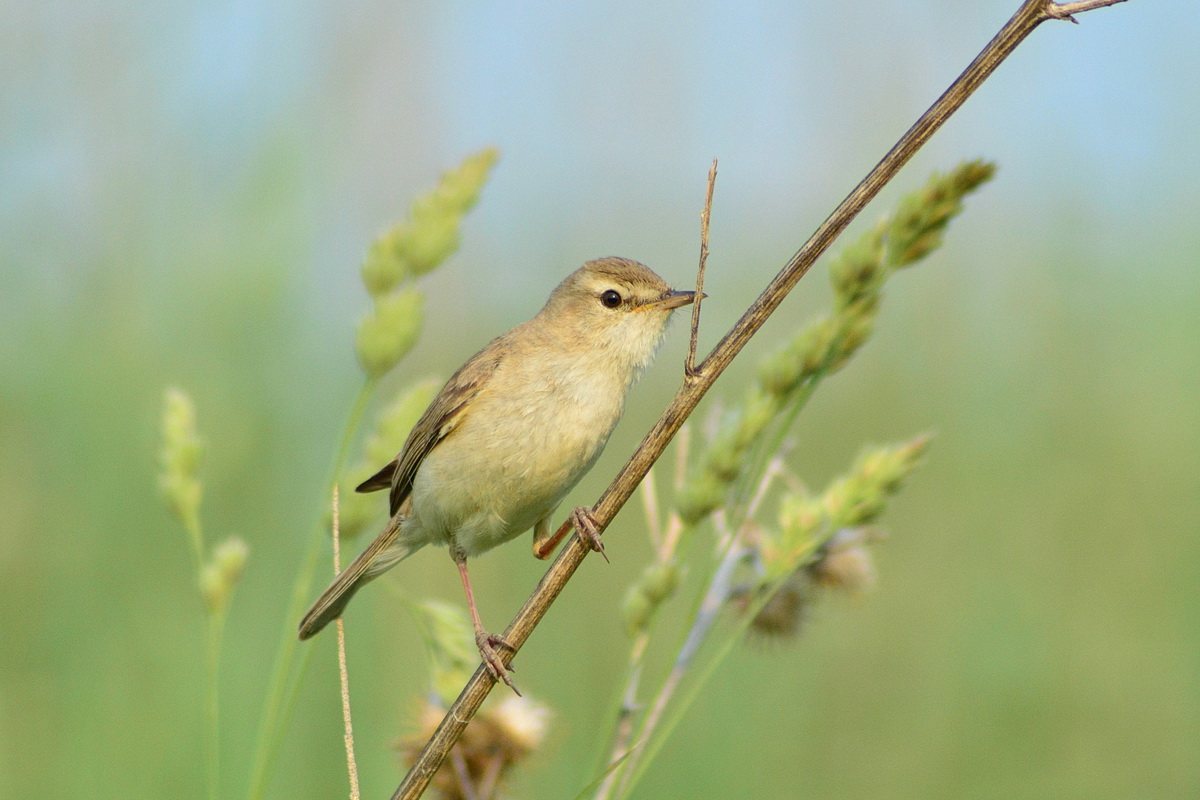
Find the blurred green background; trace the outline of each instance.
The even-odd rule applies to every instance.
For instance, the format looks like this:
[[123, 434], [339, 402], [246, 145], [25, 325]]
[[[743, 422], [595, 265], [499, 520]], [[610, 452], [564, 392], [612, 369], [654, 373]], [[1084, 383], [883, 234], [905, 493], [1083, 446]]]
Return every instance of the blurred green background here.
[[[492, 336], [537, 311], [551, 286], [585, 259], [613, 253], [638, 258], [681, 285], [692, 279], [706, 168], [720, 157], [702, 341], [710, 346], [815, 226], [1016, 9], [1012, 2], [518, 4], [0, 2], [0, 603], [0, 797], [203, 797], [203, 627], [186, 541], [155, 491], [159, 408], [166, 384], [194, 395], [206, 444], [204, 522], [211, 541], [235, 533], [250, 543], [250, 564], [232, 606], [223, 666], [223, 796], [244, 797], [261, 703], [294, 575], [322, 504], [324, 477], [359, 376], [352, 349], [354, 324], [368, 306], [356, 269], [369, 242], [463, 155], [491, 143], [504, 154], [465, 230], [463, 250], [428, 281], [428, 332], [385, 394], [426, 375], [444, 376]], [[743, 647], [692, 711], [641, 787], [640, 797], [1200, 797], [1200, 176], [1200, 7], [1192, 0], [1135, 1], [1039, 30], [902, 174], [867, 220], [933, 170], [976, 155], [999, 161], [1000, 172], [951, 227], [946, 248], [890, 285], [876, 340], [820, 392], [798, 426], [796, 469], [817, 486], [846, 466], [862, 444], [936, 431], [928, 462], [884, 518], [893, 535], [876, 549], [880, 585], [862, 602], [824, 602], [800, 642]], [[589, 777], [596, 721], [619, 676], [624, 638], [617, 606], [648, 552], [637, 507], [628, 508], [606, 538], [613, 566], [589, 559], [518, 661], [520, 687], [556, 710], [552, 741], [512, 786], [514, 796], [572, 797]], [[395, 592], [459, 600], [458, 580], [444, 552], [425, 551], [360, 597], [351, 613], [350, 668], [365, 798], [388, 796], [402, 772], [390, 745], [408, 729], [426, 679], [424, 656]], [[269, 796], [345, 796], [333, 637], [320, 638]], [[599, 465], [567, 502], [591, 503], [675, 389], [685, 333], [678, 324]], [[543, 572], [522, 541], [480, 560], [474, 572], [487, 623], [502, 628]], [[829, 296], [820, 264], [714, 391], [732, 397], [758, 356], [792, 331]]]

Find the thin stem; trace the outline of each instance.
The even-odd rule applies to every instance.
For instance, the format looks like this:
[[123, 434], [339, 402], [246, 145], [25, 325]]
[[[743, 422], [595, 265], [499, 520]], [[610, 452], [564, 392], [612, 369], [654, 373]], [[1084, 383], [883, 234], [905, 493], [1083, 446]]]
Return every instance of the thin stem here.
[[217, 800], [221, 797], [220, 786], [220, 688], [219, 671], [224, 626], [226, 615], [223, 609], [209, 611], [207, 622], [207, 653], [208, 689], [207, 696], [208, 738], [208, 791], [210, 800]]
[[701, 213], [701, 245], [697, 273], [695, 293], [691, 318], [689, 347], [685, 363], [685, 375], [694, 375], [701, 305], [704, 298], [703, 285], [707, 258], [709, 251], [709, 230], [713, 195], [717, 170], [717, 159], [714, 157], [708, 176], [705, 205]]
[[684, 425], [679, 432], [676, 448], [676, 460], [673, 478], [673, 488], [677, 491], [684, 486], [687, 476], [687, 471], [691, 440], [691, 427]]
[[192, 557], [198, 580], [201, 576], [204, 566], [204, 540], [202, 528], [197, 514], [186, 514], [182, 520], [189, 543]]
[[[829, 374], [830, 367], [840, 348], [841, 336], [830, 343], [825, 361], [795, 390], [787, 401], [789, 405], [781, 421], [776, 421], [765, 436], [761, 437], [750, 458], [751, 468], [745, 471], [741, 477], [738, 491], [734, 492], [734, 497], [743, 497], [747, 494], [746, 487], [769, 469], [769, 462], [781, 449], [784, 439], [799, 414], [806, 406], [820, 384]], [[753, 514], [752, 504], [745, 509], [733, 508], [730, 514], [735, 518], [734, 529], [740, 527], [742, 521]]]
[[[1061, 7], [1047, 0], [1026, 0], [971, 64], [906, 133], [810, 237], [691, 375], [685, 375], [684, 385], [594, 507], [593, 514], [599, 533], [604, 530], [718, 377], [831, 243], [944, 123], [1037, 26], [1046, 20], [1061, 17]], [[393, 800], [413, 800], [421, 795], [449, 751], [496, 682], [482, 663], [454, 702], [393, 795]], [[574, 533], [502, 636], [513, 647], [500, 655], [506, 664], [522, 646], [590, 551]], [[1119, 0], [1107, 0], [1105, 6]]]
[[[206, 635], [205, 654], [207, 682], [205, 715], [207, 719], [205, 763], [206, 767], [209, 800], [220, 800], [220, 720], [219, 665], [225, 613], [221, 608], [207, 607], [205, 617], [205, 631]], [[198, 514], [187, 514], [182, 520], [189, 542], [198, 585], [202, 585], [205, 569], [203, 529]]]
[[489, 761], [487, 769], [482, 777], [479, 786], [479, 792], [481, 800], [489, 800], [495, 797], [501, 772], [504, 762], [498, 754]]
[[[618, 707], [609, 733], [603, 741], [611, 742], [606, 760], [596, 765], [606, 772], [595, 797], [599, 800], [608, 796], [614, 788], [620, 771], [617, 767], [627, 757], [638, 710], [637, 696], [642, 672], [644, 656], [650, 642], [657, 614], [655, 614], [631, 643]], [[662, 565], [672, 561], [683, 530], [683, 522], [674, 510], [668, 517], [665, 532], [659, 530], [656, 484], [650, 471], [641, 486], [646, 501], [656, 559]], [[674, 482], [676, 490], [682, 483], [686, 474], [687, 458], [690, 441], [690, 428], [684, 426], [678, 438]]]
[[673, 512], [669, 517], [661, 548], [658, 553], [658, 559], [660, 563], [667, 563], [673, 556], [683, 532], [684, 525], [679, 515]]
[[[734, 570], [745, 552], [737, 545], [728, 547], [710, 583], [692, 626], [678, 654], [670, 672], [639, 731], [638, 740], [645, 741], [652, 735], [676, 690], [683, 680], [697, 652], [713, 626], [728, 596]], [[643, 747], [632, 753], [623, 766], [619, 794], [624, 795], [631, 786], [631, 781], [646, 751]]]
[[597, 767], [606, 771], [593, 800], [607, 800], [615, 786], [621, 772], [617, 767], [628, 755], [638, 709], [637, 697], [642, 671], [642, 662], [651, 637], [652, 621], [634, 640], [630, 651], [624, 684], [620, 697], [620, 704], [610, 732], [604, 741], [610, 741], [612, 745], [607, 748], [608, 756]]
[[[344, 727], [344, 735], [351, 800], [360, 800], [359, 780], [355, 753], [346, 657], [344, 622], [340, 617], [336, 620], [339, 673]], [[333, 570], [335, 577], [340, 573], [339, 489], [336, 483], [333, 488], [332, 510], [333, 526], [332, 536], [333, 548]]]
[[[718, 648], [707, 661], [703, 663], [679, 701], [675, 703], [665, 721], [656, 723], [656, 731], [648, 732], [653, 738], [640, 740], [636, 746], [636, 752], [641, 756], [638, 769], [624, 773], [627, 777], [622, 787], [624, 797], [631, 793], [667, 739], [718, 667], [742, 639], [753, 620], [765, 605], [770, 596], [782, 586], [784, 579], [780, 579], [768, 590], [763, 593], [763, 597], [748, 608], [728, 636], [722, 637]], [[672, 695], [682, 684], [682, 674], [670, 689]]]
[[746, 518], [751, 519], [755, 517], [758, 509], [764, 499], [774, 480], [783, 475], [786, 470], [784, 458], [788, 453], [783, 454], [771, 459], [764, 470], [763, 475], [758, 487], [747, 508]]
[[459, 783], [459, 787], [465, 800], [478, 800], [462, 753], [458, 750], [453, 750], [450, 755], [451, 763]]
[[[248, 796], [250, 800], [261, 800], [265, 795], [295, 703], [295, 696], [310, 659], [312, 648], [308, 648], [298, 670], [293, 667], [298, 643], [295, 626], [308, 601], [323, 549], [324, 531], [322, 526], [315, 526], [307, 551], [293, 586], [270, 683], [264, 704], [256, 742], [255, 759]], [[352, 407], [343, 430], [331, 472], [329, 485], [334, 486], [340, 478], [357, 432], [377, 383], [376, 379], [367, 377]], [[289, 678], [294, 670], [297, 673], [289, 696]]]
[[653, 548], [656, 554], [660, 551], [662, 538], [659, 515], [659, 506], [654, 476], [651, 471], [641, 485], [644, 512], [647, 520], [647, 531]]

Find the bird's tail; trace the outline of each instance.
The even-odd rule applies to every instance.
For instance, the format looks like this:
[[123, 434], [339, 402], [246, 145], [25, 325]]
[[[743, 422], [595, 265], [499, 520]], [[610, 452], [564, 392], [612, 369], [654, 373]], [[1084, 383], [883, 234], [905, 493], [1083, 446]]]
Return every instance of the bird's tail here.
[[303, 641], [315, 635], [333, 620], [341, 616], [350, 600], [360, 588], [418, 550], [425, 543], [405, 541], [399, 534], [404, 518], [401, 514], [396, 514], [377, 538], [345, 569], [341, 572], [313, 604], [300, 622], [299, 637]]

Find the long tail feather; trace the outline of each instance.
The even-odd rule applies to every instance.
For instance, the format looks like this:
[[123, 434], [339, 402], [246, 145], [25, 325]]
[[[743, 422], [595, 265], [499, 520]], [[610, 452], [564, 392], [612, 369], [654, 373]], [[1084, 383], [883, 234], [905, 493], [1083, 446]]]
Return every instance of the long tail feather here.
[[342, 614], [350, 600], [361, 587], [419, 549], [424, 543], [411, 543], [398, 538], [404, 518], [404, 514], [396, 514], [371, 544], [345, 569], [341, 572], [313, 604], [301, 621], [299, 627], [299, 639], [304, 640], [313, 636]]

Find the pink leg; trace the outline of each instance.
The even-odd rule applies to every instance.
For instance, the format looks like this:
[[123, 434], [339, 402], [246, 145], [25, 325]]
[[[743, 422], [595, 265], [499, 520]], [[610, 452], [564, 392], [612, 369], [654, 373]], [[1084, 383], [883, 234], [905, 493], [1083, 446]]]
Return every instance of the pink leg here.
[[504, 663], [496, 649], [498, 647], [512, 649], [512, 647], [500, 637], [486, 632], [483, 628], [470, 583], [465, 555], [456, 555], [455, 558], [465, 592], [475, 632], [477, 646], [480, 651], [483, 661], [496, 680], [501, 680], [519, 695], [518, 691], [509, 676], [510, 669]]

